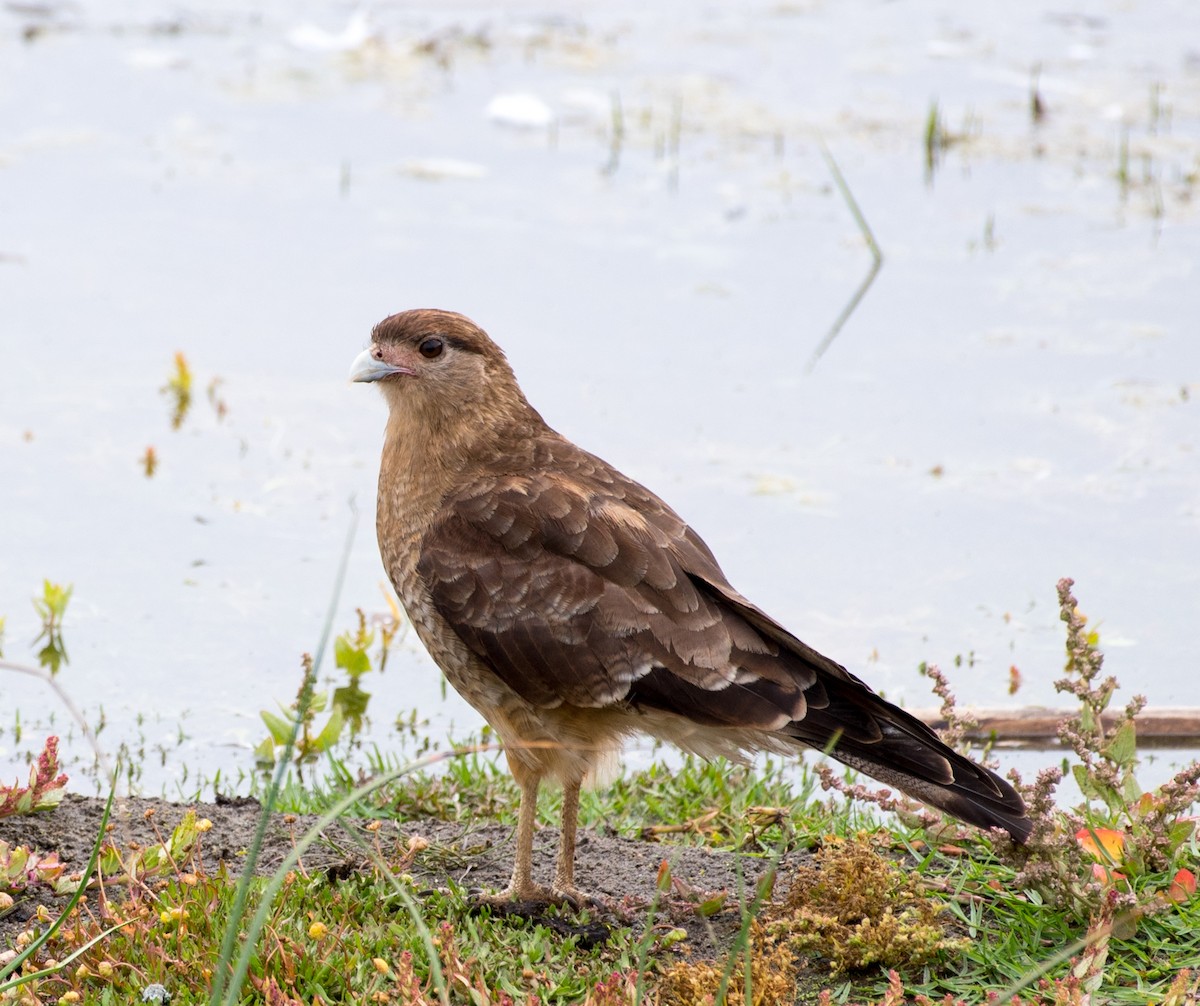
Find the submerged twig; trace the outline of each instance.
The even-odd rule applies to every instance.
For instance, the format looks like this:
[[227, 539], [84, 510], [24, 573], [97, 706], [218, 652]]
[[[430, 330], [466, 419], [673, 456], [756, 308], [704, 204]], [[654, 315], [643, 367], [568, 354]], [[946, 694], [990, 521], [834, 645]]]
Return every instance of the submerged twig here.
[[805, 367], [805, 373], [811, 373], [821, 357], [832, 343], [867, 292], [881, 268], [883, 260], [883, 254], [860, 208], [830, 151], [823, 143], [820, 150], [829, 167], [835, 183], [848, 206], [872, 255], [872, 263], [867, 273], [810, 357]]
[[611, 114], [612, 122], [609, 157], [608, 161], [601, 170], [602, 174], [608, 176], [615, 174], [619, 166], [621, 153], [625, 134], [624, 118], [620, 92], [614, 90], [611, 97]]
[[109, 761], [96, 736], [87, 722], [81, 710], [75, 704], [53, 674], [45, 670], [0, 659], [0, 669], [25, 674], [39, 679], [53, 689], [72, 717], [77, 723], [92, 749], [97, 761], [105, 775], [112, 775], [113, 771]]

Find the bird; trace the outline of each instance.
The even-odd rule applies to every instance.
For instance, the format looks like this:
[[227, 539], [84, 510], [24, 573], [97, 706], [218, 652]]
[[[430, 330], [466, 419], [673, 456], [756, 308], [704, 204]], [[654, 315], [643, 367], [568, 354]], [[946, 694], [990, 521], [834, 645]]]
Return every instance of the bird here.
[[[580, 786], [633, 735], [648, 734], [702, 757], [745, 758], [762, 751], [795, 755], [810, 747], [961, 820], [985, 829], [1002, 829], [1022, 844], [1032, 831], [1022, 798], [1007, 781], [948, 747], [929, 726], [877, 694], [840, 664], [813, 649], [733, 588], [702, 538], [656, 494], [553, 430], [527, 400], [502, 349], [467, 316], [445, 310], [413, 309], [390, 315], [372, 329], [369, 345], [352, 361], [351, 381], [378, 384], [388, 408], [378, 482], [377, 533], [382, 563], [420, 640], [452, 686], [494, 729], [520, 793], [512, 878], [494, 901], [588, 902], [574, 877]], [[532, 855], [539, 787], [546, 780], [563, 788], [560, 843], [550, 886], [534, 881]]]

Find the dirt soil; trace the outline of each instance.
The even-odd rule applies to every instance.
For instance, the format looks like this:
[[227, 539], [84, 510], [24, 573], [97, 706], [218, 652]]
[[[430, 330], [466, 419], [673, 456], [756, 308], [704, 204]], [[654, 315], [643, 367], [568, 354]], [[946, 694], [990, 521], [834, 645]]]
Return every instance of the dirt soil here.
[[[711, 958], [729, 946], [739, 927], [738, 894], [759, 877], [768, 864], [763, 858], [691, 847], [660, 844], [581, 830], [577, 850], [577, 882], [607, 906], [596, 914], [609, 925], [632, 924], [638, 929], [654, 893], [660, 865], [668, 860], [674, 878], [701, 892], [730, 891], [729, 909], [701, 921], [681, 896], [670, 897], [659, 909], [658, 922], [681, 926], [690, 934], [683, 951], [693, 959]], [[410, 869], [419, 887], [442, 888], [452, 881], [471, 889], [497, 890], [505, 886], [511, 867], [513, 828], [487, 823], [465, 824], [431, 819], [391, 821], [369, 839], [380, 842], [384, 851], [407, 848], [409, 837], [419, 836], [431, 843]], [[110, 838], [121, 848], [152, 844], [167, 836], [189, 807], [214, 824], [202, 838], [202, 860], [210, 872], [223, 860], [235, 875], [258, 825], [261, 809], [257, 800], [241, 798], [208, 804], [182, 805], [154, 799], [128, 798], [116, 801], [110, 821]], [[46, 853], [56, 850], [71, 871], [81, 871], [86, 865], [99, 828], [104, 800], [68, 795], [54, 812], [0, 819], [0, 840]], [[308, 850], [301, 862], [308, 872], [324, 869], [338, 879], [372, 867], [348, 831], [358, 819], [342, 819]], [[269, 825], [257, 868], [259, 873], [273, 873], [317, 818], [276, 814]], [[10, 946], [14, 935], [28, 926], [40, 903], [56, 915], [65, 902], [39, 883], [16, 897], [16, 905], [0, 917], [0, 949]], [[549, 881], [557, 845], [557, 830], [543, 826], [534, 840], [535, 875]], [[807, 852], [785, 856], [784, 870], [807, 859]], [[535, 910], [525, 917], [541, 918]]]

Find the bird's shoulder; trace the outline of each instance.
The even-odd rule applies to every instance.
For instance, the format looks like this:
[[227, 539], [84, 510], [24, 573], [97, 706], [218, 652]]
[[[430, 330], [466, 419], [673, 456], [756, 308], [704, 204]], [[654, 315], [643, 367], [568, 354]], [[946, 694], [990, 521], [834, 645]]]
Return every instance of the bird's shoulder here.
[[699, 575], [724, 580], [710, 550], [685, 521], [657, 495], [600, 458], [553, 433], [524, 445], [511, 457], [495, 457], [489, 465], [476, 471], [444, 498], [421, 543], [424, 567], [477, 563], [490, 555], [530, 563], [566, 561], [582, 564], [628, 586], [649, 577], [666, 585], [678, 576], [660, 567], [680, 564]]

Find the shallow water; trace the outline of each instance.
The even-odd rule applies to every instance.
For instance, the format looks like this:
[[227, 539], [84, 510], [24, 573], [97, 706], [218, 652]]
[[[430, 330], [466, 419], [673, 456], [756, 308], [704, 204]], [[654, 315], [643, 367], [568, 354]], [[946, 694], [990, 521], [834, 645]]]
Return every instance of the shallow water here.
[[[74, 585], [62, 682], [114, 750], [123, 741], [146, 750], [142, 787], [173, 792], [183, 776], [250, 770], [261, 710], [294, 696], [301, 653], [315, 647], [355, 499], [361, 517], [335, 625], [349, 627], [355, 607], [384, 611], [371, 524], [383, 402], [343, 376], [376, 320], [407, 306], [441, 306], [469, 313], [505, 347], [530, 398], [554, 426], [662, 493], [709, 540], [734, 584], [807, 640], [907, 705], [932, 705], [915, 665], [972, 656], [952, 677], [964, 702], [1052, 705], [1063, 656], [1053, 585], [1067, 574], [1101, 634], [1109, 670], [1157, 706], [1200, 705], [1191, 642], [1200, 589], [1200, 214], [1200, 7], [1180, 2], [1091, 5], [1087, 14], [1026, 2], [969, 11], [953, 4], [554, 5], [371, 7], [364, 27], [343, 4], [195, 7], [164, 21], [153, 4], [0, 9], [0, 601], [6, 658], [27, 661], [38, 625], [29, 602], [44, 577]], [[373, 690], [374, 737], [389, 745], [391, 718], [416, 706], [436, 738], [478, 725], [413, 641], [403, 643]], [[0, 678], [0, 777], [9, 776], [48, 718], [66, 734], [65, 714], [39, 683]], [[820, 150], [830, 149], [885, 255], [880, 273], [825, 354], [812, 356], [872, 265], [868, 248]], [[195, 373], [196, 403], [177, 432], [161, 393], [180, 350]], [[930, 172], [923, 137], [933, 101], [951, 138]], [[220, 418], [204, 392], [215, 377], [228, 413]], [[149, 445], [161, 462], [152, 479], [139, 466]], [[1006, 694], [1013, 664], [1024, 686]], [[1035, 86], [1046, 114], [1030, 114]]]

